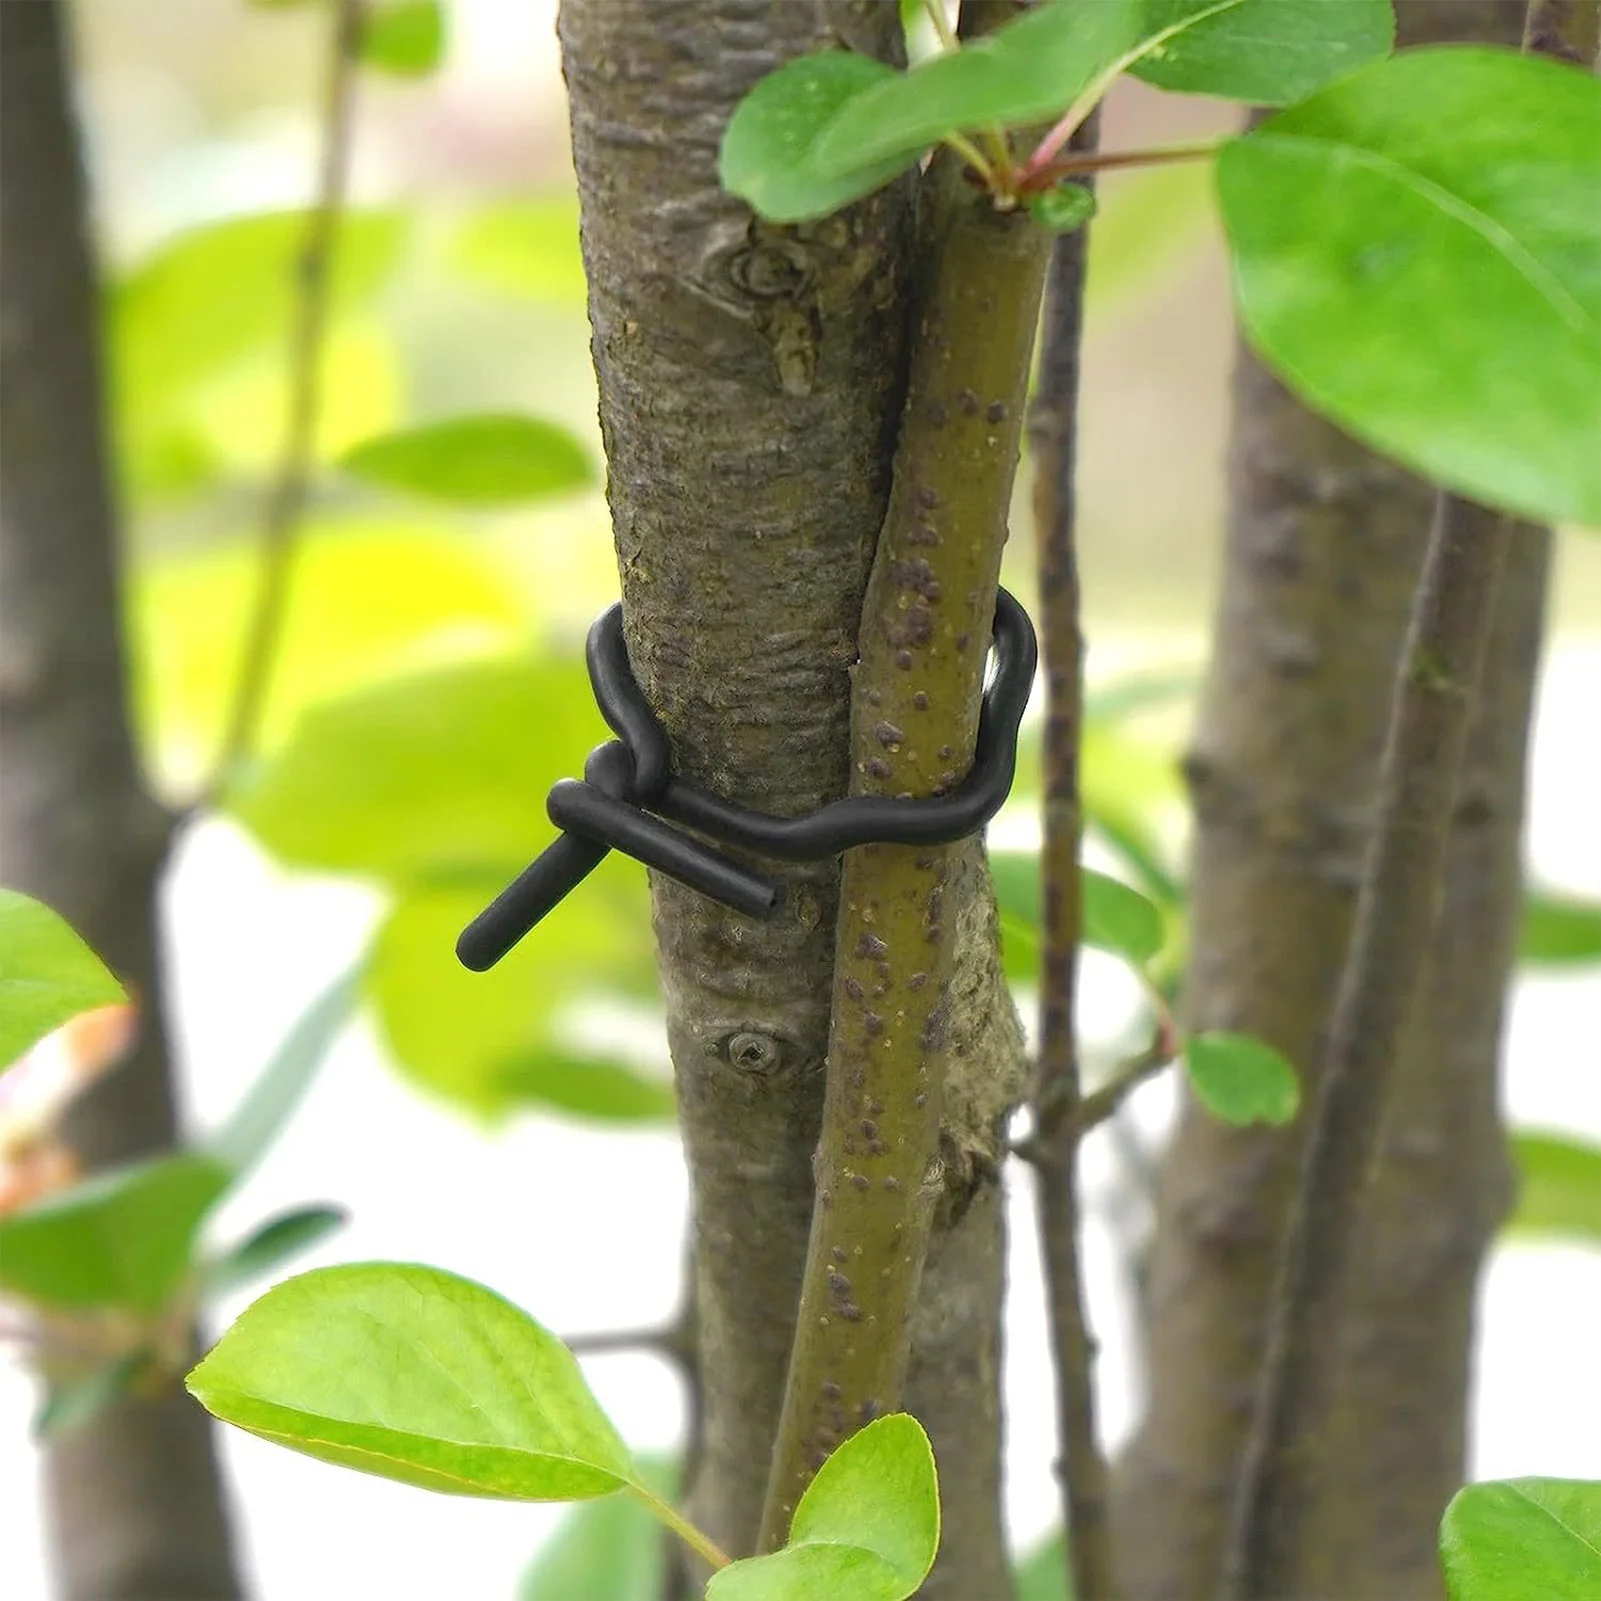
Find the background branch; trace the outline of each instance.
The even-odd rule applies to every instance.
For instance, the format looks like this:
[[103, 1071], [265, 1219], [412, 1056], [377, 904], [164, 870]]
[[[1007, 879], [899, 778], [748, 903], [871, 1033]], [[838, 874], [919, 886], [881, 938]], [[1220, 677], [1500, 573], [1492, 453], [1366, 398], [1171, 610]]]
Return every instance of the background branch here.
[[258, 733], [285, 629], [297, 533], [316, 453], [331, 276], [349, 171], [357, 64], [363, 19], [363, 0], [337, 0], [332, 14], [322, 117], [322, 143], [317, 186], [295, 272], [294, 310], [288, 349], [288, 404], [282, 450], [266, 496], [260, 540], [260, 569], [255, 601], [245, 629], [238, 676], [213, 773], [203, 791], [213, 801], [238, 762], [248, 755]]
[[[1076, 545], [1077, 427], [1088, 232], [1082, 228], [1055, 240], [1048, 281], [1038, 390], [1029, 425], [1035, 464], [1034, 497], [1042, 656], [1045, 684], [1043, 841], [1041, 857], [1043, 925], [1039, 1053], [1034, 1098], [1034, 1177], [1057, 1397], [1058, 1464], [1073, 1594], [1085, 1601], [1109, 1601], [1118, 1594], [1108, 1513], [1108, 1468], [1097, 1437], [1093, 1355], [1082, 1280], [1077, 1151], [1085, 1127], [1076, 1034], [1075, 990], [1082, 923], [1080, 864], [1082, 829], [1079, 769], [1083, 706], [1083, 647]], [[1100, 117], [1094, 115], [1075, 130], [1069, 149], [1082, 157], [1097, 149]], [[1108, 1114], [1121, 1094], [1106, 1095]]]

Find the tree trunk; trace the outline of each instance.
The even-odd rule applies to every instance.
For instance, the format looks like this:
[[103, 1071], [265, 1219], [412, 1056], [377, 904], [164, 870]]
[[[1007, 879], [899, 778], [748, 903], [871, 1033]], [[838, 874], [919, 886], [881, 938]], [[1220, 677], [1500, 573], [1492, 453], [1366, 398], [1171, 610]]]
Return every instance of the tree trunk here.
[[[1396, 664], [1429, 524], [1430, 488], [1365, 451], [1304, 409], [1245, 351], [1235, 379], [1230, 525], [1214, 653], [1188, 768], [1197, 820], [1187, 1012], [1192, 1029], [1236, 1029], [1268, 1039], [1304, 1069], [1314, 1065], [1348, 939]], [[1507, 1164], [1496, 1100], [1502, 1012], [1520, 902], [1519, 858], [1527, 739], [1543, 612], [1549, 541], [1542, 531], [1523, 527], [1509, 558], [1451, 837], [1447, 892], [1407, 1041], [1348, 1326], [1347, 1361], [1328, 1500], [1315, 1540], [1327, 1596], [1388, 1601], [1440, 1593], [1435, 1543], [1439, 1515], [1464, 1473], [1465, 1414], [1477, 1273], [1508, 1198]], [[1115, 1507], [1120, 1559], [1132, 1597], [1190, 1597], [1211, 1588], [1248, 1417], [1281, 1227], [1294, 1192], [1299, 1135], [1228, 1129], [1190, 1105], [1163, 1166], [1149, 1292], [1148, 1415], [1116, 1474]], [[1522, 0], [1401, 0], [1402, 42], [1471, 38], [1519, 42]]]
[[[799, 814], [846, 792], [849, 774], [849, 681], [869, 565], [885, 507], [905, 369], [913, 210], [910, 182], [893, 186], [837, 217], [793, 229], [763, 225], [717, 185], [716, 148], [733, 107], [752, 83], [788, 57], [832, 42], [890, 59], [901, 47], [896, 7], [820, 0], [565, 0], [561, 21], [608, 478], [632, 663], [671, 736], [679, 769], [722, 795], [772, 813]], [[659, 877], [654, 882], [655, 926], [692, 1191], [703, 1427], [690, 1507], [704, 1528], [735, 1554], [754, 1549], [809, 1236], [829, 1015], [839, 863], [777, 868], [789, 887], [784, 911], [771, 923], [754, 923]], [[976, 848], [964, 847], [961, 877], [962, 993], [952, 1005], [953, 1062], [944, 1133], [947, 1180], [916, 1319], [909, 1402], [931, 1431], [947, 1489], [945, 1545], [931, 1593], [1004, 1597], [1008, 1584], [999, 1509], [1000, 1122], [1022, 1086], [1021, 1040], [998, 967], [991, 900]]]
[[[65, 17], [55, 0], [0, 6], [0, 229], [6, 241], [0, 264], [0, 631], [0, 728], [6, 753], [0, 793], [0, 853], [5, 881], [59, 909], [116, 971], [141, 1004], [140, 1036], [125, 1058], [79, 1099], [67, 1120], [66, 1137], [87, 1168], [97, 1168], [166, 1149], [176, 1138], [156, 922], [158, 885], [172, 822], [144, 785], [129, 729], [120, 598], [97, 346], [98, 300], [76, 131], [71, 117]], [[210, 1423], [175, 1382], [158, 1398], [120, 1402], [48, 1445], [44, 1461], [54, 1561], [65, 1601], [214, 1601], [237, 1593]]]

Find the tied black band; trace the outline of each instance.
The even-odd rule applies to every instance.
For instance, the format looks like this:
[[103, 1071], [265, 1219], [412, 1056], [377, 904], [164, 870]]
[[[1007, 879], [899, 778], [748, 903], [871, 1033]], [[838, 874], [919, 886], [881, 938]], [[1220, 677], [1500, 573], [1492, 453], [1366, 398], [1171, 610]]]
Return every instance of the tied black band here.
[[779, 861], [819, 861], [866, 843], [935, 845], [955, 842], [980, 830], [1002, 806], [1013, 782], [1019, 726], [1028, 700], [1038, 655], [1034, 631], [1024, 609], [1005, 589], [998, 591], [993, 634], [994, 674], [984, 694], [972, 766], [961, 783], [942, 795], [914, 798], [855, 796], [833, 801], [804, 816], [778, 817], [739, 807], [672, 773], [669, 740], [634, 678], [623, 638], [621, 605], [611, 606], [591, 628], [585, 652], [590, 679], [601, 713], [618, 738], [596, 748], [586, 761], [583, 781], [561, 780], [550, 791], [546, 811], [562, 834], [462, 932], [456, 947], [460, 961], [475, 972], [491, 968], [595, 868], [614, 848], [749, 916], [771, 918], [783, 904], [783, 883], [729, 858], [705, 839]]

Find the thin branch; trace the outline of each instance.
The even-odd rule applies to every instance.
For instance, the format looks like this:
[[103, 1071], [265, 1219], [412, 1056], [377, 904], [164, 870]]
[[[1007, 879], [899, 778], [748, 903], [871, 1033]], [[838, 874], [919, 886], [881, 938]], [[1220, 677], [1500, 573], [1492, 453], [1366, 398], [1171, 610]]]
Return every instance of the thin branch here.
[[261, 567], [255, 604], [246, 630], [238, 678], [214, 770], [203, 790], [207, 800], [214, 799], [239, 761], [248, 755], [257, 737], [285, 627], [296, 538], [313, 465], [320, 406], [332, 263], [348, 183], [357, 59], [363, 23], [363, 0], [337, 0], [331, 31], [322, 124], [322, 147], [317, 190], [297, 264], [295, 306], [288, 354], [289, 400], [281, 455], [265, 501], [261, 534]]
[[[1035, 461], [1034, 498], [1046, 704], [1044, 740], [1043, 932], [1039, 1063], [1035, 1096], [1036, 1191], [1058, 1402], [1059, 1472], [1073, 1593], [1083, 1601], [1112, 1601], [1118, 1594], [1108, 1513], [1108, 1471], [1096, 1429], [1093, 1357], [1081, 1272], [1077, 1154], [1084, 1109], [1076, 1040], [1075, 991], [1082, 924], [1080, 855], [1082, 834], [1079, 764], [1083, 709], [1082, 640], [1076, 546], [1075, 475], [1087, 233], [1080, 229], [1056, 240], [1048, 280], [1040, 378], [1030, 429]], [[1094, 150], [1099, 118], [1091, 117], [1076, 130], [1077, 149]], [[1107, 1085], [1109, 1109], [1121, 1097]]]
[[1402, 1042], [1443, 889], [1446, 851], [1480, 667], [1494, 619], [1498, 580], [1513, 526], [1503, 518], [1486, 530], [1473, 526], [1462, 501], [1440, 495], [1398, 677], [1378, 788], [1378, 817], [1360, 887], [1353, 932], [1330, 1023], [1324, 1068], [1303, 1155], [1298, 1193], [1282, 1249], [1269, 1317], [1268, 1341], [1229, 1535], [1221, 1593], [1225, 1601], [1303, 1594], [1305, 1539], [1320, 1481], [1337, 1384], [1350, 1263]]
[[575, 1356], [586, 1357], [643, 1351], [656, 1355], [679, 1367], [691, 1365], [694, 1359], [693, 1332], [674, 1326], [615, 1329], [580, 1333], [565, 1337], [563, 1342]]

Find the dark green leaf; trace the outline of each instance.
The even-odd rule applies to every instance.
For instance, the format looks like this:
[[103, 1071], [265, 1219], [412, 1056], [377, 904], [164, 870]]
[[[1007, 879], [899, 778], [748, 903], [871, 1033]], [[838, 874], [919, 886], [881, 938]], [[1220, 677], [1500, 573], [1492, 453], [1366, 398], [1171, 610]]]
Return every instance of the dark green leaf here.
[[349, 1215], [343, 1208], [329, 1205], [311, 1205], [285, 1211], [265, 1223], [210, 1264], [206, 1270], [204, 1288], [209, 1295], [222, 1295], [277, 1268], [282, 1263], [310, 1248], [344, 1225]]
[[771, 221], [792, 222], [823, 216], [882, 186], [906, 167], [917, 153], [915, 149], [850, 164], [824, 174], [815, 169], [811, 158], [819, 136], [837, 110], [868, 87], [896, 77], [893, 70], [868, 57], [837, 51], [799, 57], [761, 80], [739, 104], [724, 134], [718, 168], [723, 185]]
[[1294, 1067], [1269, 1045], [1250, 1036], [1216, 1031], [1193, 1036], [1185, 1041], [1184, 1058], [1191, 1085], [1202, 1102], [1219, 1119], [1239, 1126], [1259, 1121], [1280, 1126], [1293, 1120], [1299, 1107], [1299, 1085]]
[[608, 990], [639, 990], [652, 984], [649, 906], [644, 876], [630, 861], [607, 861], [562, 908], [562, 918], [538, 929], [489, 973], [470, 973], [454, 958], [454, 942], [460, 931], [501, 886], [488, 881], [409, 891], [398, 900], [378, 935], [369, 974], [369, 991], [381, 1036], [402, 1072], [427, 1089], [473, 1111], [492, 1116], [519, 1106], [542, 1106], [602, 1119], [657, 1118], [671, 1114], [671, 1087], [605, 1063], [590, 1072], [578, 1054], [564, 1047], [558, 1030], [563, 1010], [578, 998]]
[[238, 1177], [249, 1171], [272, 1145], [295, 1109], [335, 1039], [354, 1012], [360, 992], [362, 969], [360, 965], [343, 974], [318, 996], [296, 1022], [229, 1120], [206, 1144], [206, 1149]]
[[1366, 442], [1451, 489], [1537, 519], [1601, 522], [1601, 240], [1601, 83], [1564, 65], [1484, 48], [1449, 47], [1406, 52], [1343, 80], [1230, 144], [1219, 157], [1218, 178], [1241, 318], [1255, 347], [1300, 397]]
[[163, 1306], [188, 1272], [200, 1223], [231, 1182], [230, 1170], [200, 1153], [179, 1153], [111, 1170], [0, 1217], [0, 1288], [22, 1299], [55, 1308], [122, 1307], [147, 1313]]
[[1551, 965], [1586, 964], [1601, 961], [1601, 904], [1546, 893], [1532, 892], [1525, 898], [1519, 948], [1519, 960], [1530, 964]]
[[1066, 233], [1074, 231], [1086, 224], [1096, 212], [1095, 192], [1081, 184], [1065, 183], [1030, 198], [1027, 205], [1030, 213], [1041, 226], [1053, 233]]
[[392, 0], [368, 9], [363, 20], [360, 45], [360, 58], [367, 64], [392, 75], [417, 78], [433, 72], [443, 60], [445, 46], [445, 21], [439, 0]]
[[585, 450], [563, 427], [537, 419], [513, 415], [484, 415], [455, 418], [368, 440], [346, 453], [339, 464], [345, 471], [381, 486], [458, 504], [483, 507], [511, 505], [573, 491], [593, 483], [593, 473]]
[[0, 888], [0, 1072], [7, 1068], [37, 1042], [80, 1013], [126, 1000], [122, 987], [68, 923], [47, 906], [13, 890]]
[[407, 882], [477, 873], [493, 881], [519, 871], [549, 841], [542, 801], [557, 778], [580, 773], [588, 750], [606, 735], [581, 661], [510, 660], [465, 663], [407, 676], [309, 710], [281, 754], [245, 781], [229, 799], [238, 816], [276, 857], [299, 866]]
[[103, 1365], [90, 1375], [66, 1382], [52, 1382], [31, 1423], [31, 1432], [36, 1440], [68, 1432], [88, 1422], [106, 1407], [126, 1395], [150, 1364], [150, 1352], [141, 1348]]
[[918, 1589], [933, 1563], [941, 1529], [938, 1487], [933, 1453], [922, 1427], [908, 1414], [891, 1414], [870, 1424], [837, 1447], [818, 1472], [795, 1510], [788, 1545], [771, 1555], [739, 1561], [715, 1573], [706, 1591], [707, 1601], [821, 1601], [832, 1596], [860, 1601], [903, 1601]]
[[1523, 1131], [1512, 1134], [1512, 1148], [1519, 1179], [1516, 1209], [1507, 1225], [1509, 1231], [1592, 1245], [1601, 1244], [1601, 1148], [1563, 1135]]
[[1133, 74], [1162, 89], [1274, 105], [1297, 102], [1331, 80], [1388, 55], [1394, 40], [1394, 17], [1390, 0], [1178, 0], [1146, 0], [1146, 26], [1168, 35], [1147, 49], [1131, 67]]
[[482, 1286], [438, 1269], [372, 1262], [314, 1270], [276, 1286], [249, 1307], [187, 1379], [189, 1390], [215, 1416], [312, 1457], [445, 1493], [518, 1500], [576, 1500], [606, 1494], [635, 1480], [626, 1447], [588, 1389], [575, 1359], [563, 1344], [515, 1306]]
[[[654, 1515], [632, 1496], [618, 1495], [594, 1501], [567, 1513], [555, 1534], [521, 1578], [516, 1601], [658, 1601], [664, 1564], [664, 1532]], [[640, 1478], [659, 1496], [667, 1500], [676, 1493], [677, 1471], [668, 1460], [645, 1458], [637, 1463]]]
[[1448, 1505], [1440, 1529], [1440, 1554], [1449, 1601], [1594, 1601], [1601, 1592], [1601, 1483], [1543, 1478], [1526, 1478], [1470, 1485], [1459, 1491]]
[[452, 245], [452, 260], [466, 276], [491, 288], [559, 306], [582, 308], [586, 300], [587, 288], [580, 246], [577, 195], [569, 191], [543, 197], [497, 202], [483, 207], [466, 217]]
[[1072, 1601], [1064, 1536], [1058, 1532], [1039, 1542], [1019, 1560], [1015, 1571], [1016, 1601]]

